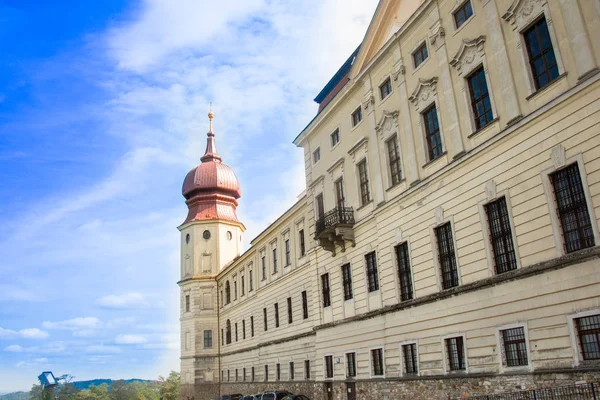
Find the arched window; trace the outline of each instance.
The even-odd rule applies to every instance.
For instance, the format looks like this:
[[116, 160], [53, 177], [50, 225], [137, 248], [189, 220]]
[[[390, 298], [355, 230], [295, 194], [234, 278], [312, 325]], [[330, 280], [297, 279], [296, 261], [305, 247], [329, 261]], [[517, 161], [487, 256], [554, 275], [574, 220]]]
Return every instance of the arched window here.
[[226, 344], [230, 344], [231, 342], [231, 325], [230, 320], [227, 320], [226, 323]]
[[226, 281], [225, 288], [225, 304], [229, 304], [231, 300], [231, 292], [230, 285], [229, 281]]

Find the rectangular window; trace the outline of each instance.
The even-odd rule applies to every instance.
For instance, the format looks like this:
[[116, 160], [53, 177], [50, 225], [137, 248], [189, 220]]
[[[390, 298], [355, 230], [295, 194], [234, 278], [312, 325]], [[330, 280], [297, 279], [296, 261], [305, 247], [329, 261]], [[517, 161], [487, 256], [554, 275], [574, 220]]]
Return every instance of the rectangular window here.
[[394, 186], [401, 182], [402, 177], [401, 174], [401, 167], [400, 154], [398, 146], [397, 138], [398, 137], [394, 136], [386, 142], [388, 153], [388, 157], [390, 172], [391, 186]]
[[391, 79], [388, 77], [379, 87], [380, 94], [381, 98], [381, 100], [385, 99], [392, 91], [392, 86]]
[[335, 191], [337, 207], [342, 208], [346, 207], [345, 206], [344, 186], [343, 179], [340, 179], [335, 182]]
[[425, 127], [426, 139], [428, 150], [429, 160], [434, 160], [441, 156], [443, 151], [442, 146], [441, 137], [438, 120], [437, 114], [437, 110], [435, 104], [434, 104], [423, 112], [423, 116]]
[[344, 301], [349, 300], [353, 298], [352, 277], [351, 266], [348, 262], [348, 264], [346, 264], [341, 267], [342, 271], [343, 284], [344, 296]]
[[244, 275], [241, 275], [241, 296], [244, 296], [245, 294], [245, 279]]
[[304, 291], [302, 293], [303, 315], [303, 319], [308, 319], [308, 306], [307, 297], [307, 293], [308, 292]]
[[230, 379], [230, 370], [227, 370], [227, 380], [229, 383]]
[[267, 309], [265, 308], [263, 308], [263, 317], [264, 327], [264, 331], [266, 331], [268, 330], [267, 319]]
[[475, 121], [475, 126], [477, 130], [481, 129], [493, 121], [493, 114], [483, 65], [469, 76], [467, 78], [474, 121]]
[[212, 330], [204, 330], [204, 348], [212, 348]]
[[242, 377], [243, 381], [246, 381], [246, 369], [244, 366], [243, 371], [243, 375]]
[[255, 367], [251, 367], [251, 380], [254, 381], [255, 381]]
[[291, 259], [290, 240], [288, 239], [286, 239], [284, 243], [285, 243], [285, 258], [286, 266], [289, 266], [291, 263]]
[[225, 343], [225, 340], [224, 331], [222, 328], [221, 331], [222, 345], [226, 344]]
[[292, 305], [292, 298], [290, 297], [287, 298], [288, 317], [288, 324], [292, 324], [293, 320]]
[[409, 344], [402, 345], [402, 353], [404, 368], [404, 375], [418, 375], [418, 357], [417, 352], [416, 343]]
[[544, 87], [554, 80], [559, 76], [558, 67], [547, 24], [546, 19], [542, 18], [527, 30], [523, 34], [526, 45], [530, 66], [536, 90]]
[[323, 197], [322, 193], [318, 194], [315, 198], [315, 205], [316, 209], [317, 219], [321, 220], [324, 216], [324, 204]]
[[281, 380], [281, 372], [280, 363], [277, 363], [276, 366], [276, 380], [279, 381]]
[[583, 360], [600, 360], [600, 314], [587, 317], [584, 317], [575, 319], [580, 348]]
[[236, 367], [235, 372], [235, 380], [237, 383], [238, 379], [238, 370]]
[[266, 256], [263, 255], [261, 258], [262, 275], [262, 279], [263, 281], [266, 280]]
[[294, 380], [295, 377], [294, 362], [290, 362], [289, 365], [289, 378], [290, 380]]
[[303, 229], [299, 231], [300, 247], [300, 255], [301, 257], [305, 255], [305, 242], [304, 231]]
[[371, 351], [372, 373], [373, 376], [383, 376], [384, 374], [383, 357], [383, 349], [379, 348], [377, 349], [372, 349]]
[[356, 377], [356, 353], [352, 352], [353, 353], [346, 353], [346, 373], [347, 377]]
[[317, 148], [317, 149], [313, 151], [313, 164], [315, 164], [319, 162], [320, 160], [320, 148]]
[[455, 338], [445, 339], [446, 347], [448, 358], [448, 366], [451, 371], [455, 371], [466, 370], [464, 347], [463, 337], [453, 337]]
[[410, 300], [414, 298], [413, 290], [410, 262], [408, 247], [408, 243], [405, 242], [395, 247], [396, 257], [398, 269], [398, 277], [400, 286], [401, 300], [404, 301]]
[[329, 275], [330, 274], [326, 273], [322, 275], [321, 276], [322, 289], [323, 301], [323, 307], [328, 307], [331, 305], [330, 296]]
[[582, 183], [579, 171], [578, 164], [575, 163], [567, 167], [552, 174], [551, 179], [554, 191], [558, 215], [561, 224], [565, 249], [567, 253], [594, 246], [595, 242], [592, 227]]
[[367, 167], [366, 160], [362, 160], [362, 161], [358, 163], [357, 168], [358, 166], [359, 180], [361, 200], [361, 205], [369, 203], [371, 199], [370, 196], [369, 185], [369, 181]]
[[518, 327], [501, 331], [506, 367], [527, 366], [528, 364], [527, 350], [525, 334], [523, 327]]
[[235, 328], [235, 339], [237, 343], [238, 340], [238, 323], [236, 322], [234, 326]]
[[273, 274], [277, 273], [278, 272], [277, 259], [277, 250], [275, 247], [272, 251], [273, 261]]
[[190, 295], [186, 295], [185, 298], [185, 311], [188, 312], [190, 311]]
[[237, 300], [237, 294], [238, 290], [237, 285], [237, 280], [234, 280], [234, 300]]
[[269, 376], [269, 372], [268, 365], [265, 365], [264, 368], [264, 373], [265, 373], [264, 377], [264, 381], [268, 381]]
[[352, 122], [352, 126], [354, 127], [358, 125], [362, 120], [362, 108], [360, 105], [351, 115]]
[[367, 269], [368, 291], [373, 292], [379, 290], [378, 268], [377, 265], [376, 254], [374, 251], [365, 255], [365, 260]]
[[274, 304], [274, 308], [275, 326], [276, 328], [279, 327], [279, 314], [278, 303], [276, 303]]
[[507, 207], [506, 199], [503, 197], [493, 202], [489, 203], [485, 206], [489, 226], [490, 238], [492, 246], [496, 273], [499, 274], [517, 269], [517, 265], [515, 253], [510, 222]]
[[250, 318], [251, 337], [254, 337], [254, 320], [252, 315]]
[[441, 270], [442, 284], [442, 288], [445, 289], [451, 288], [459, 285], [458, 274], [451, 225], [449, 222], [435, 229], [437, 239], [438, 251], [438, 257]]
[[339, 143], [340, 139], [340, 134], [339, 129], [337, 129], [332, 133], [330, 134], [331, 144], [332, 149], [334, 147]]
[[246, 339], [246, 331], [245, 320], [242, 320], [242, 338], [245, 339]]
[[457, 29], [465, 23], [473, 14], [472, 6], [470, 2], [470, 0], [467, 0], [456, 12], [455, 10], [454, 16], [455, 24]]
[[428, 57], [428, 51], [426, 42], [424, 42], [413, 54], [414, 67], [416, 68], [424, 62]]
[[304, 361], [305, 373], [305, 379], [309, 380], [311, 375], [310, 372], [310, 360], [306, 360]]
[[248, 281], [248, 290], [249, 292], [253, 291], [253, 270], [249, 270]]
[[333, 356], [329, 355], [327, 357], [326, 355], [324, 359], [325, 361], [325, 378], [333, 378]]

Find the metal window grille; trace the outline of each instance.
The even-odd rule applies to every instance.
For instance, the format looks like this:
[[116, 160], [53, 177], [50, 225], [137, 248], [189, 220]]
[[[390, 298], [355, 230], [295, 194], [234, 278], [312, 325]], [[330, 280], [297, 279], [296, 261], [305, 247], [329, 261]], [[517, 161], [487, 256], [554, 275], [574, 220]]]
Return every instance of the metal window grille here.
[[365, 255], [365, 259], [367, 268], [368, 288], [369, 292], [377, 291], [379, 289], [378, 268], [377, 269], [376, 253], [372, 252]]
[[371, 350], [372, 368], [373, 376], [381, 376], [384, 374], [383, 363], [383, 351], [380, 347], [379, 349], [375, 349]]
[[416, 344], [408, 344], [402, 346], [404, 366], [404, 370], [406, 375], [414, 375], [418, 374], [418, 362]]
[[425, 61], [428, 57], [428, 51], [426, 43], [423, 43], [413, 54], [414, 65], [415, 69], [417, 67]]
[[326, 372], [326, 378], [333, 378], [333, 356], [329, 355], [330, 356], [325, 356]]
[[244, 296], [245, 292], [245, 278], [243, 274], [240, 279], [241, 279], [241, 296]]
[[385, 98], [392, 92], [392, 88], [391, 79], [389, 78], [387, 78], [385, 82], [381, 85], [379, 86], [381, 99], [383, 100]]
[[237, 383], [238, 379], [238, 370], [236, 367], [235, 372], [235, 380]]
[[369, 182], [367, 169], [366, 160], [362, 160], [358, 165], [359, 179], [360, 185], [361, 203], [362, 205], [367, 204], [370, 200]]
[[255, 379], [255, 367], [251, 367], [251, 380], [254, 381]]
[[269, 370], [268, 365], [265, 365], [264, 368], [264, 373], [265, 373], [264, 377], [264, 381], [268, 381], [269, 375]]
[[584, 360], [596, 360], [600, 359], [600, 315], [595, 315], [593, 316], [585, 317], [576, 319], [577, 331], [582, 355]]
[[225, 343], [225, 337], [223, 329], [221, 327], [221, 340], [222, 338], [221, 342], [223, 346]]
[[230, 320], [227, 320], [226, 323], [226, 343], [229, 344], [231, 343], [231, 325]]
[[499, 274], [516, 269], [517, 265], [508, 211], [505, 196], [484, 206], [488, 219], [490, 235], [490, 239], [492, 246], [496, 273]]
[[303, 315], [303, 319], [307, 319], [308, 317], [308, 306], [307, 297], [307, 293], [308, 292], [304, 291], [302, 293]]
[[539, 89], [544, 87], [559, 76], [558, 68], [546, 20], [542, 18], [527, 30], [523, 33], [525, 41], [531, 69], [536, 89]]
[[242, 379], [244, 381], [246, 381], [246, 369], [244, 366], [243, 370], [243, 374]]
[[268, 330], [267, 319], [267, 309], [265, 308], [263, 308], [264, 331], [266, 331]]
[[493, 121], [493, 114], [485, 74], [483, 67], [480, 67], [467, 78], [469, 88], [471, 103], [475, 124], [477, 130], [481, 129]]
[[352, 283], [352, 279], [351, 268], [350, 263], [346, 264], [341, 267], [342, 271], [343, 283], [344, 296], [344, 300], [349, 300], [353, 298]]
[[191, 296], [187, 295], [185, 297], [185, 311], [188, 312], [190, 311], [190, 297]]
[[242, 320], [242, 338], [245, 339], [246, 339], [246, 329], [245, 320]]
[[359, 106], [352, 114], [352, 125], [355, 126], [362, 121], [362, 108]]
[[294, 362], [290, 362], [289, 365], [289, 376], [290, 380], [294, 380], [295, 374], [294, 366]]
[[238, 339], [238, 324], [236, 323], [234, 324], [235, 328], [235, 340], [237, 343]]
[[395, 247], [398, 269], [398, 274], [400, 285], [401, 293], [401, 297], [402, 301], [413, 299], [413, 289], [410, 266], [410, 261], [408, 249], [408, 243], [405, 242]]
[[438, 255], [442, 276], [442, 288], [446, 289], [458, 286], [458, 273], [454, 248], [451, 226], [450, 222], [448, 222], [435, 229], [438, 244]]
[[463, 337], [454, 337], [456, 338], [445, 339], [448, 357], [449, 369], [452, 371], [465, 370], [466, 368], [464, 349]]
[[288, 318], [288, 322], [290, 325], [293, 321], [292, 303], [292, 299], [293, 298], [289, 297], [287, 299]]
[[230, 370], [227, 370], [227, 381], [230, 381]]
[[321, 275], [322, 290], [323, 300], [323, 307], [328, 307], [331, 305], [330, 296], [329, 276], [328, 273], [324, 273], [326, 274]]
[[594, 237], [584, 192], [579, 171], [578, 164], [575, 163], [551, 175], [558, 213], [561, 223], [565, 245], [565, 249], [567, 253], [594, 246]]
[[299, 232], [300, 244], [300, 255], [303, 256], [305, 255], [305, 243], [304, 230], [300, 230]]
[[281, 380], [281, 370], [280, 365], [278, 362], [276, 365], [276, 379], [277, 381]]
[[254, 337], [254, 320], [252, 315], [250, 318], [251, 337]]
[[347, 353], [346, 355], [347, 373], [347, 377], [356, 377], [356, 353], [352, 352], [353, 353]]
[[305, 370], [305, 379], [310, 379], [311, 374], [310, 373], [310, 360], [305, 360], [304, 364]]
[[468, 19], [473, 15], [472, 5], [471, 5], [470, 1], [466, 1], [454, 14], [454, 16], [456, 28], [458, 28], [463, 25], [466, 21]]
[[524, 328], [519, 327], [501, 331], [502, 333], [505, 358], [506, 362], [506, 366], [510, 367], [519, 366], [524, 366], [528, 365], [527, 349]]
[[401, 167], [400, 154], [398, 146], [397, 137], [395, 136], [387, 141], [388, 158], [389, 162], [391, 181], [391, 186], [397, 185], [401, 180]]
[[279, 312], [278, 303], [276, 303], [274, 304], [274, 308], [275, 326], [276, 328], [279, 327]]
[[343, 179], [340, 179], [335, 182], [335, 187], [336, 199], [338, 207], [343, 208], [345, 207], [345, 203], [344, 188]]
[[277, 273], [278, 269], [277, 262], [277, 250], [275, 247], [272, 251], [273, 257], [273, 273]]
[[428, 149], [429, 160], [433, 160], [439, 157], [443, 152], [438, 120], [437, 114], [437, 110], [435, 104], [423, 112], [423, 116], [425, 127], [426, 138]]
[[205, 330], [204, 333], [204, 348], [212, 348], [212, 330]]

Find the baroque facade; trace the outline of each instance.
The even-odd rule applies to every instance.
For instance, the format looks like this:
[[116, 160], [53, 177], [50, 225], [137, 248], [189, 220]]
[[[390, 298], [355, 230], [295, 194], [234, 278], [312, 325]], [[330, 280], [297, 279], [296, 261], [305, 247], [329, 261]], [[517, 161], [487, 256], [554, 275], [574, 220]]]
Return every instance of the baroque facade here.
[[181, 227], [181, 378], [182, 398], [215, 399], [223, 393], [257, 393], [271, 389], [285, 389], [317, 399], [446, 399], [600, 379], [600, 110], [600, 0], [381, 0], [363, 42], [316, 98], [320, 111], [293, 142], [305, 152], [306, 192], [298, 202], [254, 239], [249, 251], [240, 251], [244, 227], [234, 212], [241, 194], [236, 176], [217, 154], [211, 126], [203, 162], [189, 173], [182, 187], [189, 213]]

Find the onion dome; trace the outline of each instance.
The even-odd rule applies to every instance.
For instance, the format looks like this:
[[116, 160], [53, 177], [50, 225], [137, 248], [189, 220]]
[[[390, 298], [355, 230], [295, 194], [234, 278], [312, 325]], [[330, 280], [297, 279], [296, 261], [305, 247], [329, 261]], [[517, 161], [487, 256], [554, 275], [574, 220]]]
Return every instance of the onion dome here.
[[212, 130], [212, 122], [214, 115], [211, 109], [208, 115], [210, 123], [205, 154], [201, 158], [201, 164], [189, 171], [183, 182], [182, 192], [188, 206], [188, 215], [184, 223], [203, 220], [225, 220], [239, 223], [236, 213], [237, 201], [241, 196], [241, 189], [237, 178], [233, 170], [227, 165], [222, 163], [222, 159], [216, 150], [215, 135]]

